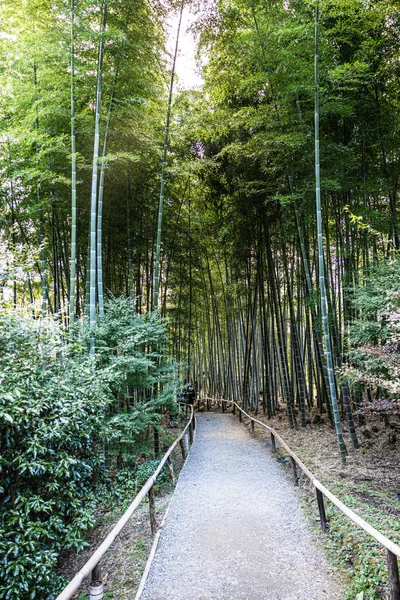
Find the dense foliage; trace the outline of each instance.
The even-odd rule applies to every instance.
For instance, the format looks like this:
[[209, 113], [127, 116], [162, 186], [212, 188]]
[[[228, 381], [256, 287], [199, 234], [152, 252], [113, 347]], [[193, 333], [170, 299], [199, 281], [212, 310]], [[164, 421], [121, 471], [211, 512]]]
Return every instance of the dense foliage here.
[[[60, 550], [71, 548], [79, 550], [84, 546], [85, 531], [95, 523], [94, 512], [99, 499], [95, 491], [107, 489], [122, 469], [129, 467], [133, 478], [141, 478], [137, 455], [149, 456], [148, 440], [149, 426], [159, 427], [162, 410], [170, 407], [176, 396], [175, 366], [164, 358], [165, 325], [154, 315], [146, 319], [135, 313], [133, 303], [125, 298], [108, 302], [103, 323], [99, 327], [99, 351], [96, 364], [88, 356], [85, 336], [68, 345], [59, 325], [50, 320], [33, 320], [31, 316], [2, 310], [0, 325], [2, 343], [0, 351], [0, 515], [1, 521], [0, 540], [0, 595], [6, 599], [47, 598], [60, 584], [54, 570]], [[155, 382], [163, 384], [161, 392], [155, 391]]]
[[346, 370], [346, 375], [358, 386], [363, 386], [370, 390], [361, 407], [362, 412], [374, 412], [386, 414], [400, 414], [400, 280], [399, 259], [382, 262], [371, 269], [365, 279], [365, 285], [357, 286], [354, 290], [352, 303], [356, 311], [356, 317], [351, 324], [350, 337], [351, 341], [350, 360], [350, 365]]
[[32, 317], [4, 312], [1, 316], [0, 383], [1, 388], [0, 435], [0, 470], [1, 474], [0, 507], [1, 518], [0, 553], [2, 557], [0, 569], [0, 595], [5, 598], [46, 598], [52, 589], [55, 577], [51, 573], [61, 548], [82, 548], [84, 532], [94, 523], [94, 485], [102, 465], [102, 446], [100, 434], [108, 399], [107, 392], [98, 373], [93, 372], [89, 359], [84, 355], [78, 357], [63, 343], [58, 327], [47, 321], [32, 321]]

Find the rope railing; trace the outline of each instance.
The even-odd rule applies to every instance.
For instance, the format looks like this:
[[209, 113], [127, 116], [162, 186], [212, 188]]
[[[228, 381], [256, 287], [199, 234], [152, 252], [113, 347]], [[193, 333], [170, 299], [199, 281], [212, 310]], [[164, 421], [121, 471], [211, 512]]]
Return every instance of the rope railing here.
[[400, 600], [400, 584], [397, 558], [400, 557], [400, 546], [393, 542], [368, 523], [342, 502], [320, 482], [291, 449], [277, 432], [276, 430], [253, 417], [246, 412], [234, 401], [221, 398], [220, 399], [205, 397], [208, 411], [210, 408], [210, 403], [216, 402], [221, 404], [221, 411], [224, 412], [226, 408], [226, 404], [232, 404], [234, 415], [238, 409], [239, 420], [242, 421], [242, 415], [250, 419], [252, 435], [255, 435], [254, 425], [256, 424], [268, 430], [271, 436], [271, 446], [273, 451], [276, 451], [276, 439], [290, 456], [294, 480], [294, 484], [298, 486], [298, 477], [297, 466], [310, 479], [316, 490], [321, 527], [323, 531], [327, 531], [327, 522], [324, 503], [324, 496], [330, 500], [344, 515], [378, 542], [382, 546], [386, 549], [386, 561], [388, 573], [390, 600]]
[[113, 543], [135, 512], [145, 497], [148, 496], [150, 525], [152, 535], [155, 536], [157, 531], [157, 527], [154, 486], [158, 477], [167, 462], [173, 483], [175, 483], [175, 476], [171, 456], [178, 444], [180, 445], [183, 460], [185, 461], [188, 451], [194, 439], [194, 432], [196, 425], [193, 406], [190, 406], [190, 417], [184, 429], [167, 451], [163, 457], [154, 473], [149, 478], [134, 499], [128, 508], [102, 543], [90, 558], [55, 600], [68, 600], [78, 591], [84, 580], [87, 576], [91, 575], [91, 581], [89, 589], [90, 596], [90, 600], [102, 600], [104, 592], [102, 579], [100, 562], [103, 557], [108, 551]]

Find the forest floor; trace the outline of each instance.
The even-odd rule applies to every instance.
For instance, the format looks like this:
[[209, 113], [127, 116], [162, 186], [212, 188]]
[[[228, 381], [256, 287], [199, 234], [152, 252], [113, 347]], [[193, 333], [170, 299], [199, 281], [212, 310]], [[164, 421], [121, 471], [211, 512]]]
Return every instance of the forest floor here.
[[[150, 526], [148, 501], [144, 500], [124, 528], [102, 560], [101, 565], [105, 593], [104, 600], [134, 600], [154, 539], [151, 533]], [[120, 503], [99, 503], [96, 516], [96, 525], [87, 535], [86, 540], [89, 546], [78, 553], [72, 550], [66, 551], [60, 554], [58, 572], [70, 580], [75, 576], [107, 536], [124, 513], [136, 495], [135, 491], [130, 498], [126, 498]], [[173, 488], [170, 476], [166, 474], [155, 487], [156, 515], [158, 525], [161, 524], [173, 492]], [[165, 431], [161, 441], [162, 447], [166, 451], [180, 433], [183, 426]], [[79, 590], [73, 597], [74, 599], [85, 600], [89, 597], [89, 578], [86, 578]], [[175, 473], [178, 477], [183, 462], [178, 445], [177, 451], [172, 456]]]
[[[392, 416], [389, 427], [378, 417], [369, 417], [365, 424], [357, 427], [360, 449], [354, 451], [346, 426], [344, 432], [348, 455], [346, 467], [341, 464], [335, 431], [324, 414], [321, 419], [316, 411], [308, 415], [310, 424], [296, 432], [289, 427], [283, 406], [277, 416], [268, 420], [260, 414], [257, 418], [277, 430], [286, 442], [319, 480], [341, 500], [387, 537], [400, 544], [400, 420]], [[388, 598], [386, 566], [384, 549], [345, 517], [327, 500], [326, 505], [329, 522], [329, 534], [322, 537], [327, 553], [339, 572], [347, 578], [348, 584], [345, 598], [353, 600], [369, 600]], [[314, 490], [307, 477], [301, 474], [299, 491], [310, 519], [318, 527], [318, 512]], [[290, 464], [278, 443], [278, 460], [290, 468]], [[264, 438], [269, 444], [269, 433], [262, 428], [256, 426], [257, 437]], [[395, 444], [396, 436], [399, 441]]]

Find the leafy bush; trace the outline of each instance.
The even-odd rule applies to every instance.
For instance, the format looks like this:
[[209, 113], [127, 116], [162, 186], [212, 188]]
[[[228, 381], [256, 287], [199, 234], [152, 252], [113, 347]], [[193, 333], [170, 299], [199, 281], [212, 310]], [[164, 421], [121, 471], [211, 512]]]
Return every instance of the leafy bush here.
[[[71, 548], [79, 550], [85, 546], [85, 531], [95, 523], [94, 508], [101, 492], [106, 503], [113, 485], [119, 491], [113, 500], [122, 502], [133, 497], [145, 478], [156, 469], [154, 461], [149, 461], [149, 426], [159, 428], [163, 411], [174, 407], [176, 395], [175, 365], [166, 356], [166, 324], [156, 315], [141, 316], [135, 313], [134, 302], [119, 297], [107, 303], [105, 316], [96, 329], [96, 358], [90, 359], [87, 351], [88, 333], [77, 323], [77, 335], [68, 341], [61, 327], [50, 320], [36, 320], [29, 316], [3, 310], [0, 314], [0, 473], [0, 597], [8, 600], [49, 599], [63, 586], [54, 569], [60, 550]], [[110, 469], [104, 473], [105, 458]]]
[[395, 413], [400, 414], [400, 259], [383, 262], [373, 268], [363, 284], [358, 286], [354, 289], [353, 304], [359, 317], [352, 322], [350, 333], [351, 348], [349, 352], [349, 366], [345, 369], [345, 374], [349, 381], [355, 386], [367, 387], [374, 392], [375, 397], [373, 401], [364, 402], [361, 408], [363, 412], [378, 412], [386, 414]]
[[[0, 597], [7, 600], [50, 599], [61, 584], [54, 570], [60, 550], [71, 548], [79, 550], [85, 546], [84, 532], [95, 523], [94, 515], [96, 492], [104, 493], [103, 501], [107, 502], [108, 491], [115, 483], [120, 492], [120, 500], [134, 496], [148, 470], [155, 471], [153, 462], [144, 462], [149, 457], [148, 426], [159, 427], [163, 411], [173, 407], [176, 395], [175, 365], [166, 358], [166, 325], [157, 315], [142, 316], [135, 313], [134, 302], [120, 297], [107, 303], [105, 316], [96, 329], [96, 358], [89, 359], [87, 349], [88, 331], [67, 340], [61, 327], [50, 320], [36, 320], [29, 316], [3, 310], [0, 314], [0, 453]], [[107, 466], [112, 465], [105, 478], [105, 457]], [[77, 333], [83, 330], [78, 322]]]
[[94, 523], [94, 502], [93, 488], [102, 464], [102, 445], [99, 433], [107, 401], [104, 384], [83, 355], [74, 356], [71, 349], [63, 344], [60, 329], [49, 321], [36, 321], [31, 318], [3, 312], [0, 316], [0, 324], [2, 343], [0, 347], [0, 474], [1, 478], [0, 499], [0, 597], [11, 600], [52, 598], [51, 592], [57, 585], [57, 577], [52, 571], [61, 548], [83, 548], [84, 531]]
[[96, 345], [97, 369], [107, 381], [114, 399], [107, 422], [106, 437], [111, 458], [116, 457], [119, 469], [125, 466], [135, 466], [138, 453], [147, 456], [149, 426], [159, 428], [163, 412], [175, 409], [177, 393], [176, 364], [167, 357], [166, 337], [166, 322], [156, 314], [142, 315], [136, 313], [134, 301], [127, 298], [122, 297], [107, 301], [105, 316], [96, 326]]

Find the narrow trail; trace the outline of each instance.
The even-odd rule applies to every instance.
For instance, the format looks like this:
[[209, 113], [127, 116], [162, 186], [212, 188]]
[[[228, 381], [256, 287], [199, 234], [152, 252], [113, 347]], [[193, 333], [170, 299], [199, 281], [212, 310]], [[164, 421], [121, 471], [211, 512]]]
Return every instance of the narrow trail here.
[[159, 546], [141, 600], [336, 600], [342, 597], [340, 589], [309, 531], [291, 484], [287, 479], [281, 468], [265, 449], [259, 440], [253, 440], [247, 431], [230, 415], [206, 413], [197, 416], [196, 438], [187, 462], [181, 473], [161, 536]]

